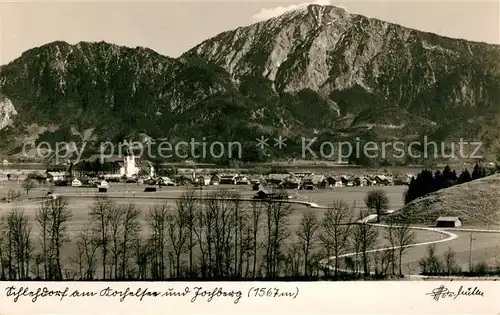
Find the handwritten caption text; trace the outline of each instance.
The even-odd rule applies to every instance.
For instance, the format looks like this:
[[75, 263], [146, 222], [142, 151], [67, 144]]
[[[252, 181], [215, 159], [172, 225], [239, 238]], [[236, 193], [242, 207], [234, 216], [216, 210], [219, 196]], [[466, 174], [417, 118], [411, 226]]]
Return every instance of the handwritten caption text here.
[[431, 292], [425, 294], [432, 296], [435, 301], [439, 301], [441, 299], [450, 298], [455, 299], [460, 296], [471, 296], [484, 297], [484, 293], [477, 287], [473, 287], [475, 288], [469, 287], [465, 288], [463, 285], [459, 287], [457, 291], [452, 291], [443, 285], [441, 285], [435, 289]]
[[137, 299], [142, 302], [145, 298], [185, 298], [192, 303], [202, 300], [207, 302], [211, 302], [215, 299], [230, 299], [234, 304], [238, 304], [242, 298], [254, 298], [295, 299], [299, 293], [299, 288], [297, 287], [293, 290], [285, 290], [275, 287], [251, 287], [246, 294], [240, 290], [227, 290], [222, 287], [208, 288], [200, 286], [195, 286], [191, 287], [187, 286], [182, 289], [172, 288], [167, 288], [163, 291], [151, 290], [148, 288], [137, 288], [135, 289], [128, 287], [124, 290], [119, 289], [115, 289], [109, 286], [99, 291], [83, 291], [66, 287], [62, 289], [52, 289], [46, 286], [37, 288], [9, 286], [5, 290], [5, 294], [15, 302], [21, 301], [23, 298], [27, 298], [34, 303], [40, 299], [49, 298], [55, 298], [61, 301], [70, 298], [92, 298], [96, 297], [107, 298], [115, 298], [122, 302], [128, 299]]

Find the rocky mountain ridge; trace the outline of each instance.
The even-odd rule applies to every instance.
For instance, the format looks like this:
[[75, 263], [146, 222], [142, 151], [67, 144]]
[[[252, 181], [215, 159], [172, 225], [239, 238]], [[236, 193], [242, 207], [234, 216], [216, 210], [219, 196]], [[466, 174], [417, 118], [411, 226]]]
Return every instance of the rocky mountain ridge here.
[[372, 141], [416, 140], [425, 136], [436, 141], [454, 141], [460, 137], [485, 143], [484, 149], [491, 157], [500, 151], [498, 126], [500, 115], [500, 46], [448, 38], [353, 14], [332, 6], [311, 5], [268, 20], [222, 33], [199, 44], [177, 59], [167, 57], [145, 48], [127, 48], [105, 43], [81, 43], [70, 45], [64, 42], [55, 42], [29, 50], [16, 60], [0, 68], [0, 136], [9, 140], [2, 148], [13, 154], [35, 127], [57, 126], [54, 131], [43, 131], [37, 139], [67, 139], [83, 140], [77, 134], [92, 128], [95, 145], [102, 141], [121, 141], [146, 135], [153, 138], [188, 139], [192, 137], [242, 142], [249, 152], [247, 160], [262, 159], [265, 155], [255, 150], [255, 137], [284, 135], [295, 143], [282, 152], [273, 151], [272, 159], [301, 155], [300, 137], [317, 137], [331, 141], [352, 140], [356, 137]]

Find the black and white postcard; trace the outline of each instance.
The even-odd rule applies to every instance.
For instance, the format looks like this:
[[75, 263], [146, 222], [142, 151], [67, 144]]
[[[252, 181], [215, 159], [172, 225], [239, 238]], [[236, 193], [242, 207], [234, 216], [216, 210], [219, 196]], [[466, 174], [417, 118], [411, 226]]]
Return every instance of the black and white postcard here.
[[500, 275], [500, 5], [499, 1], [365, 1], [319, 0], [313, 2], [289, 1], [29, 1], [0, 0], [0, 315], [29, 314], [237, 314], [500, 314]]

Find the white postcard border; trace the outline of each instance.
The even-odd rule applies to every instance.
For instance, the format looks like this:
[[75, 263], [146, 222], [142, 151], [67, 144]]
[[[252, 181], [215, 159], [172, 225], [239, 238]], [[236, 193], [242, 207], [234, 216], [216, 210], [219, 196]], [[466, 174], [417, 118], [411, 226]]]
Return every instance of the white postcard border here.
[[[47, 314], [217, 314], [293, 314], [491, 314], [495, 315], [500, 314], [500, 281], [359, 281], [354, 282], [0, 282], [0, 315]], [[22, 286], [24, 290], [35, 292], [42, 289], [66, 291], [66, 296], [39, 297], [32, 303], [33, 296], [20, 296], [15, 303], [14, 299]], [[192, 302], [197, 287], [202, 287], [201, 291], [220, 292], [219, 296], [214, 296], [208, 303], [209, 295], [199, 296]], [[120, 302], [124, 295], [119, 295], [107, 297], [101, 296], [109, 286], [110, 289], [130, 293]], [[76, 291], [97, 293], [94, 297], [70, 297]], [[191, 292], [186, 295], [179, 297], [168, 296], [174, 291], [185, 292], [187, 286]], [[164, 296], [155, 297], [149, 294], [156, 291]], [[457, 294], [460, 290], [471, 295]], [[241, 292], [240, 298], [235, 292]], [[10, 288], [11, 296], [7, 296]], [[449, 290], [447, 295], [445, 289]]]

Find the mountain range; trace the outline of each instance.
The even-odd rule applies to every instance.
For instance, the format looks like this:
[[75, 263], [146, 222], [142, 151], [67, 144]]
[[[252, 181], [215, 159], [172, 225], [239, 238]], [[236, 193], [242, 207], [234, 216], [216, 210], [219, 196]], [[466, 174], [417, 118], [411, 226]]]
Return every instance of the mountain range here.
[[[0, 123], [1, 153], [11, 156], [19, 154], [22, 144], [29, 140], [54, 142], [63, 141], [87, 142], [86, 153], [95, 153], [102, 141], [120, 142], [126, 140], [166, 139], [173, 142], [194, 138], [200, 141], [240, 141], [243, 145], [243, 160], [250, 161], [302, 157], [301, 139], [319, 138], [312, 147], [318, 150], [321, 141], [369, 141], [386, 142], [423, 140], [450, 143], [461, 139], [482, 142], [481, 153], [488, 160], [496, 160], [500, 155], [500, 46], [444, 37], [357, 15], [333, 6], [310, 5], [268, 20], [222, 33], [197, 45], [178, 58], [170, 58], [143, 47], [129, 48], [103, 42], [83, 42], [73, 45], [60, 41], [27, 50], [19, 58], [0, 68]], [[265, 153], [255, 147], [255, 139], [263, 136], [271, 139], [280, 135], [287, 138], [287, 148], [278, 149], [271, 144]], [[423, 162], [421, 158], [392, 159], [387, 156], [369, 162], [358, 157], [350, 162], [403, 164]]]

